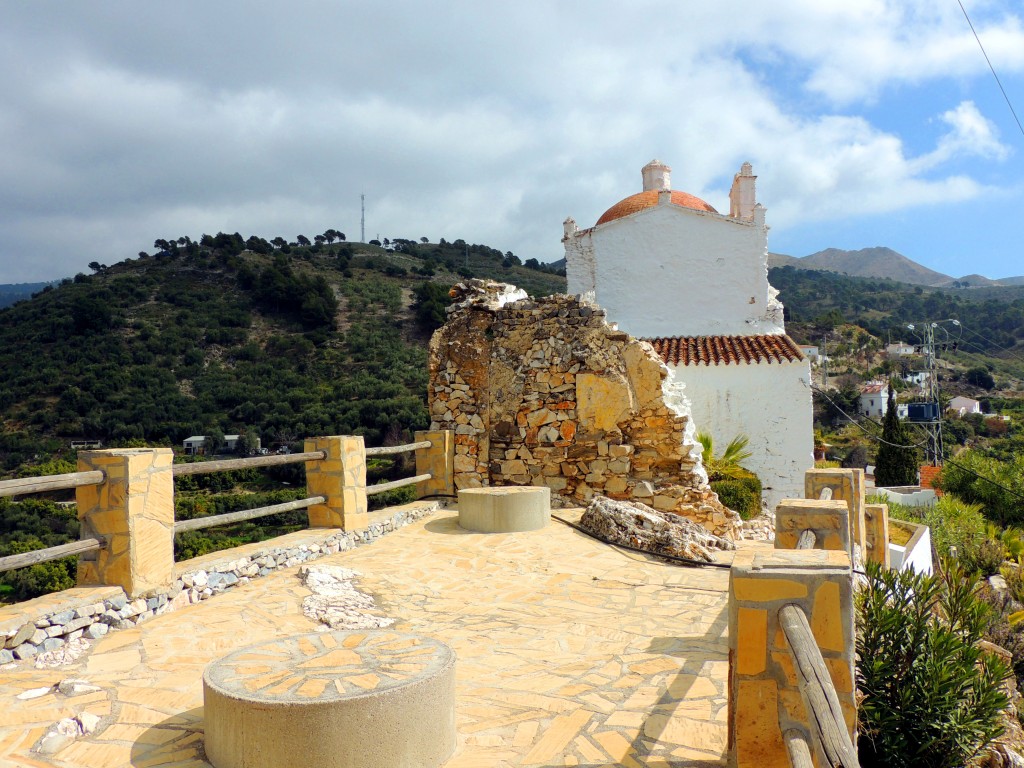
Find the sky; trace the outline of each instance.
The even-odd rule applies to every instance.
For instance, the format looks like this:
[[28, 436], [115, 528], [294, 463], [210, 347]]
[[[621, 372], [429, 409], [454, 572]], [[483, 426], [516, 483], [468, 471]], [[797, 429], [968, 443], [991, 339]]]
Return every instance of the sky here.
[[[0, 284], [54, 280], [152, 251], [154, 239], [227, 232], [293, 239], [337, 228], [353, 241], [360, 237], [360, 195], [365, 195], [366, 238], [463, 239], [545, 262], [562, 258], [562, 221], [570, 215], [584, 228], [619, 200], [641, 189], [640, 167], [655, 157], [672, 166], [673, 188], [695, 194], [727, 213], [731, 178], [747, 160], [758, 176], [758, 199], [767, 209], [770, 250], [800, 257], [828, 248], [888, 247], [946, 275], [1024, 276], [1019, 224], [1024, 210], [1024, 139], [956, 0], [690, 0], [462, 2], [188, 0], [163, 3], [35, 1], [5, 4], [0, 42]], [[1024, 5], [1008, 0], [961, 0], [1012, 103], [1024, 120]]]

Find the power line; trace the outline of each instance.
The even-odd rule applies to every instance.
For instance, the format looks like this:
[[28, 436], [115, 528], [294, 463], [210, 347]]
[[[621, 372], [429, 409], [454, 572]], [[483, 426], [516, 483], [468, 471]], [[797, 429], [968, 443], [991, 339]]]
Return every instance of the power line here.
[[1003, 490], [1023, 500], [1024, 500], [1024, 494], [1018, 492], [982, 475], [975, 471], [951, 459], [947, 459], [946, 462], [955, 466], [962, 470]]
[[1022, 135], [1024, 135], [1024, 129], [1004, 88], [989, 58], [970, 18], [961, 0], [957, 0], [983, 55], [994, 78], [999, 88]]

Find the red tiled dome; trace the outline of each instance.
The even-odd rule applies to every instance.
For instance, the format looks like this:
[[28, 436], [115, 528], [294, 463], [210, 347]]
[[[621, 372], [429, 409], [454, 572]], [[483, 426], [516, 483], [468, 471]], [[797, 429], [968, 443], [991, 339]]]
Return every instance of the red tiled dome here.
[[[648, 190], [630, 196], [617, 203], [610, 208], [596, 221], [597, 226], [657, 205], [659, 192], [655, 190]], [[672, 191], [670, 200], [672, 204], [682, 207], [706, 212], [717, 213], [715, 209], [707, 203], [699, 198], [684, 192]]]

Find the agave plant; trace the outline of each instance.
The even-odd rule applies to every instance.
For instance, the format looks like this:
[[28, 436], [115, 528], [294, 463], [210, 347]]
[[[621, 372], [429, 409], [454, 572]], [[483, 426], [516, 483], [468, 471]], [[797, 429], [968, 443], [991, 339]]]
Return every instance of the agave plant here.
[[696, 438], [702, 447], [702, 461], [710, 479], [722, 479], [727, 478], [738, 479], [749, 472], [740, 464], [752, 456], [752, 452], [746, 449], [749, 442], [749, 437], [745, 435], [738, 435], [729, 442], [725, 449], [719, 456], [715, 456], [713, 436], [709, 433], [703, 432], [698, 432]]

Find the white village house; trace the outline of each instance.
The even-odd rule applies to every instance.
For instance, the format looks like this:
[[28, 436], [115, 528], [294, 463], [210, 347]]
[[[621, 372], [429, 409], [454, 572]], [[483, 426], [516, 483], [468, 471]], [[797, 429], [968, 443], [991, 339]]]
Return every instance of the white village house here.
[[755, 179], [747, 162], [733, 180], [729, 215], [721, 214], [700, 198], [670, 188], [670, 167], [654, 160], [642, 169], [643, 190], [610, 207], [591, 228], [580, 230], [573, 219], [567, 219], [563, 230], [569, 293], [592, 297], [622, 331], [651, 342], [677, 382], [682, 382], [696, 429], [710, 433], [719, 449], [739, 434], [749, 436], [752, 457], [744, 464], [761, 478], [767, 503], [773, 508], [781, 498], [803, 496], [803, 472], [813, 464], [812, 412], [809, 362], [785, 332], [782, 306], [767, 279], [767, 230], [764, 208], [756, 202]]
[[948, 410], [955, 412], [960, 416], [971, 414], [978, 414], [982, 413], [981, 405], [978, 400], [962, 396], [958, 396], [951, 399], [948, 405]]
[[861, 387], [859, 397], [859, 414], [877, 419], [884, 417], [888, 409], [888, 388], [885, 383], [877, 381], [871, 381], [866, 383]]

